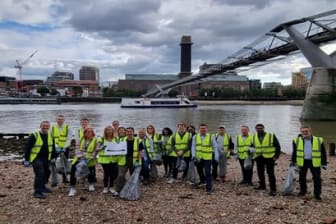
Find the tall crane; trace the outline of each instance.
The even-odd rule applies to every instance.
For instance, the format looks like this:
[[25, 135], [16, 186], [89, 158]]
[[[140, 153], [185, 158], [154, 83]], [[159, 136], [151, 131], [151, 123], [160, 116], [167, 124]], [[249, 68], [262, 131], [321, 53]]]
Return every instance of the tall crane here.
[[20, 62], [17, 58], [16, 63], [17, 64], [13, 67], [18, 69], [19, 82], [20, 81], [22, 81], [22, 71], [23, 65], [25, 65], [38, 51], [39, 50], [35, 50], [33, 53], [22, 62]]

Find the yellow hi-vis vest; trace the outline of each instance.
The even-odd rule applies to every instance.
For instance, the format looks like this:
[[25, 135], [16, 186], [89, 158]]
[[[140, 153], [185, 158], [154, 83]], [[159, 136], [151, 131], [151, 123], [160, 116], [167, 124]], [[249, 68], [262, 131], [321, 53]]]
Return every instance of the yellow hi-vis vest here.
[[[36, 132], [32, 134], [35, 136], [35, 140], [36, 140], [34, 145], [30, 153], [29, 160], [31, 162], [33, 162], [36, 158], [41, 149], [42, 145], [43, 145], [43, 141], [41, 137], [40, 132]], [[50, 161], [51, 159], [53, 147], [53, 139], [51, 134], [49, 132], [48, 134], [48, 160]]]
[[237, 138], [237, 146], [238, 158], [244, 160], [242, 159], [246, 159], [248, 156], [248, 150], [251, 145], [253, 141], [252, 135], [250, 135], [246, 136], [245, 141], [242, 136], [243, 135], [238, 135]]
[[150, 161], [151, 159], [152, 161], [153, 155], [155, 152], [151, 151], [151, 149], [150, 140], [148, 138], [142, 139], [139, 138], [139, 143], [143, 142], [144, 146], [145, 149], [144, 149], [147, 153], [147, 155]]
[[[105, 155], [105, 150], [103, 149], [99, 151], [98, 156], [97, 162], [101, 164], [105, 164], [114, 163], [116, 162], [116, 156], [109, 155]], [[109, 141], [103, 137], [101, 137], [98, 139], [98, 143], [102, 145], [102, 147], [105, 146], [110, 142], [115, 142], [115, 139], [112, 139], [112, 141]]]
[[81, 126], [78, 130], [78, 136], [80, 143], [83, 138], [84, 136], [84, 130]]
[[262, 156], [265, 158], [273, 158], [275, 154], [275, 148], [273, 145], [273, 136], [275, 136], [271, 133], [266, 133], [261, 144], [260, 142], [257, 133], [254, 136], [253, 140], [255, 148], [255, 154], [254, 158], [261, 156]]
[[190, 140], [191, 136], [191, 134], [187, 132], [186, 131], [181, 139], [181, 137], [179, 133], [175, 133], [174, 135], [175, 141], [175, 148], [176, 152], [182, 150], [184, 151], [184, 157], [190, 157], [190, 149], [188, 149], [188, 144]]
[[[158, 133], [155, 133], [154, 136], [150, 137], [152, 139], [153, 143], [154, 151], [155, 153], [159, 153], [160, 151], [159, 145], [160, 139], [160, 137]], [[147, 136], [148, 138], [148, 135]]]
[[[225, 153], [226, 151], [226, 157], [228, 158], [230, 157], [229, 144], [230, 135], [226, 133], [224, 133], [222, 145], [224, 150]], [[216, 141], [219, 135], [217, 132], [215, 135]]]
[[214, 152], [213, 150], [211, 138], [211, 134], [206, 134], [202, 142], [201, 135], [197, 133], [195, 141], [196, 145], [195, 151], [196, 149], [196, 158], [199, 158], [205, 160], [212, 160], [213, 152]]
[[166, 143], [164, 143], [164, 136], [161, 136], [161, 140], [163, 144], [162, 145], [162, 150], [164, 155], [172, 156], [175, 157], [177, 156], [175, 152], [175, 151], [172, 150], [172, 136], [169, 136], [169, 137]]
[[[313, 137], [312, 146], [312, 161], [313, 167], [320, 167], [321, 165], [321, 145], [323, 142], [323, 138], [320, 137], [312, 136]], [[302, 167], [304, 163], [304, 142], [302, 138], [303, 137], [298, 137], [294, 140], [297, 148], [296, 155], [296, 164], [300, 167]]]
[[[80, 144], [80, 148], [86, 150], [85, 159], [90, 160], [88, 163], [88, 167], [92, 167], [96, 165], [96, 159], [91, 159], [91, 157], [96, 148], [97, 143], [97, 139], [95, 138], [93, 138], [87, 146], [86, 148], [85, 145], [85, 140], [83, 137]], [[72, 164], [75, 164], [78, 160], [79, 159], [75, 156], [72, 162]]]
[[61, 133], [60, 131], [59, 133], [59, 129], [57, 125], [55, 125], [57, 124], [53, 125], [51, 129], [51, 133], [55, 141], [55, 145], [56, 143], [58, 147], [63, 148], [65, 147], [68, 135], [68, 130], [69, 128], [67, 124], [64, 124], [62, 127]]

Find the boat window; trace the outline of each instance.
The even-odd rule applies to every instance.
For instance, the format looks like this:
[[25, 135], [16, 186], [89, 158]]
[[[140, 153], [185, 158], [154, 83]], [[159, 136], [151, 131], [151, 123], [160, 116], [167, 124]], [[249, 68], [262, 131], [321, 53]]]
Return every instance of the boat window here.
[[140, 101], [136, 100], [138, 101], [135, 101], [136, 104], [140, 104]]
[[190, 102], [185, 100], [184, 101], [185, 104], [190, 104]]

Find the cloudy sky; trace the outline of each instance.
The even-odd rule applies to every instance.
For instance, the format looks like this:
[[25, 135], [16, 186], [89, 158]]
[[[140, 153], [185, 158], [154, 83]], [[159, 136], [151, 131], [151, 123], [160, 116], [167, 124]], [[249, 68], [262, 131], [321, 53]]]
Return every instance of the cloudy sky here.
[[[222, 61], [233, 53], [279, 24], [286, 21], [316, 14], [336, 8], [336, 1], [330, 0], [191, 0], [77, 0], [1, 0], [0, 17], [0, 75], [16, 76], [15, 60], [24, 61], [35, 49], [39, 52], [23, 67], [23, 79], [34, 78], [44, 79], [55, 71], [72, 71], [77, 79], [80, 66], [85, 65], [93, 65], [99, 67], [102, 81], [113, 81], [123, 77], [125, 73], [162, 73], [175, 74], [179, 72], [180, 49], [179, 42], [182, 35], [191, 35], [193, 43], [192, 56], [192, 62], [193, 72], [197, 72], [199, 66], [205, 62], [210, 63], [216, 63]], [[307, 67], [308, 63], [301, 55], [295, 55], [288, 59], [243, 73], [251, 78], [258, 78], [264, 81], [279, 81], [289, 85], [292, 71], [297, 71], [302, 67]], [[334, 50], [331, 45], [327, 50]]]

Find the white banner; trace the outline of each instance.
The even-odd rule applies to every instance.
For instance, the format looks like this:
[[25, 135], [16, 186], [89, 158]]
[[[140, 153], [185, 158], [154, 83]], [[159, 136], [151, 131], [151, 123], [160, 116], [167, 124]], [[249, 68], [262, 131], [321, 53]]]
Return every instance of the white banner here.
[[113, 142], [108, 142], [105, 149], [105, 155], [126, 155], [127, 153], [127, 142], [125, 141], [123, 141], [119, 143]]

